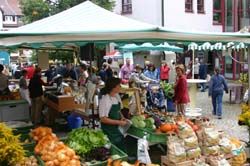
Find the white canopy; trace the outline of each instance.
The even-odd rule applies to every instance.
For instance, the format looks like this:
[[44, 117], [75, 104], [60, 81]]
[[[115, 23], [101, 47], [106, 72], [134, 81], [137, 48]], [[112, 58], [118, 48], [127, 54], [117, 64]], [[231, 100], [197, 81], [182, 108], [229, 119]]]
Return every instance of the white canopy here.
[[88, 42], [109, 42], [118, 41], [129, 43], [137, 41], [142, 42], [159, 41], [163, 42], [167, 41], [194, 42], [206, 42], [208, 41], [212, 43], [219, 42], [241, 42], [249, 44], [250, 42], [250, 35], [237, 33], [219, 33], [197, 32], [189, 32], [177, 31], [141, 22], [115, 14], [96, 5], [89, 1], [86, 1], [72, 8], [52, 16], [6, 32], [0, 32], [0, 46], [6, 47], [11, 46], [27, 46], [37, 48], [41, 47], [44, 43], [48, 47], [54, 46], [59, 47], [67, 45], [71, 47], [77, 45], [77, 46], [84, 45]]

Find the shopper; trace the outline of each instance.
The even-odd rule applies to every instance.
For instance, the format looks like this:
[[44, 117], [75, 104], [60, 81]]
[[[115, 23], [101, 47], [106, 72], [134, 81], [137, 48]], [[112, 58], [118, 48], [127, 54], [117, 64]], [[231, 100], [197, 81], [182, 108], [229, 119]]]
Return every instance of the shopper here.
[[107, 70], [106, 72], [108, 65], [105, 61], [102, 65], [102, 67], [100, 71], [99, 72], [99, 76], [100, 76], [102, 81], [105, 82], [106, 82], [107, 78], [108, 78], [107, 74]]
[[166, 61], [162, 61], [162, 65], [160, 69], [160, 77], [161, 81], [163, 81], [167, 83], [169, 82], [169, 76], [170, 68], [167, 63]]
[[213, 111], [213, 115], [217, 115], [218, 117], [218, 119], [222, 119], [222, 104], [223, 92], [226, 91], [224, 92], [228, 93], [228, 87], [225, 78], [221, 75], [220, 74], [220, 70], [219, 68], [215, 68], [214, 73], [210, 81], [209, 90], [209, 96], [212, 96]]
[[[199, 74], [199, 78], [205, 80], [206, 80], [207, 74], [207, 66], [204, 62], [202, 58], [200, 61]], [[200, 85], [201, 87], [200, 88], [201, 92], [205, 92], [206, 88], [206, 83], [201, 83]]]
[[22, 75], [19, 81], [20, 90], [20, 94], [22, 98], [22, 99], [26, 100], [29, 104], [30, 107], [31, 105], [31, 100], [30, 100], [28, 87], [26, 79], [27, 77], [27, 73], [29, 73], [25, 70], [22, 70], [21, 73]]
[[194, 69], [193, 67], [194, 71], [194, 79], [198, 79], [199, 77], [199, 71], [200, 65], [199, 60], [200, 59], [196, 58], [194, 64]]
[[7, 77], [4, 73], [3, 75], [4, 67], [1, 63], [0, 65], [0, 81], [1, 79], [0, 84], [0, 95], [7, 95], [11, 92], [10, 91], [8, 87], [9, 82], [8, 79], [8, 75]]
[[41, 78], [41, 68], [37, 67], [35, 70], [33, 77], [31, 79], [28, 87], [30, 95], [31, 101], [31, 113], [32, 123], [33, 121], [34, 125], [38, 125], [41, 121], [41, 117], [43, 105], [43, 90], [42, 86], [47, 84], [43, 82], [43, 81]]
[[127, 82], [129, 81], [129, 78], [131, 74], [133, 71], [133, 66], [134, 65], [130, 64], [130, 59], [127, 58], [126, 60], [126, 64], [123, 65], [120, 71], [121, 75], [121, 77], [122, 81], [126, 83]]
[[112, 68], [112, 65], [113, 61], [110, 57], [107, 61], [107, 68], [106, 69], [107, 79], [113, 77], [113, 72], [114, 72]]
[[174, 100], [178, 114], [183, 115], [185, 115], [186, 104], [190, 102], [189, 96], [188, 94], [188, 90], [187, 81], [186, 79], [184, 66], [181, 64], [176, 66], [176, 72], [177, 76], [176, 81], [174, 88]]
[[120, 131], [118, 127], [120, 126], [124, 126], [127, 124], [127, 120], [122, 117], [121, 111], [122, 105], [120, 96], [119, 96], [121, 80], [118, 78], [113, 77], [108, 79], [106, 83], [104, 88], [102, 90], [102, 97], [100, 101], [99, 110], [99, 114], [101, 121], [101, 127], [103, 131], [108, 137], [110, 139], [111, 143], [115, 145], [124, 151], [125, 151], [124, 137]]
[[79, 70], [79, 75], [78, 82], [79, 86], [84, 86], [86, 82], [86, 81], [89, 76], [87, 69], [87, 66], [85, 64], [81, 64]]
[[67, 63], [63, 73], [63, 77], [66, 78], [70, 78], [74, 80], [78, 80], [78, 75], [74, 67], [71, 63]]
[[156, 81], [159, 81], [158, 72], [154, 65], [153, 64], [149, 64], [151, 65], [148, 65], [148, 68], [144, 73], [145, 76]]
[[129, 82], [135, 84], [135, 86], [139, 88], [143, 86], [145, 86], [145, 84], [152, 82], [154, 82], [154, 80], [147, 77], [142, 73], [142, 69], [143, 70], [139, 64], [138, 63], [135, 67], [135, 70], [131, 73], [130, 77]]

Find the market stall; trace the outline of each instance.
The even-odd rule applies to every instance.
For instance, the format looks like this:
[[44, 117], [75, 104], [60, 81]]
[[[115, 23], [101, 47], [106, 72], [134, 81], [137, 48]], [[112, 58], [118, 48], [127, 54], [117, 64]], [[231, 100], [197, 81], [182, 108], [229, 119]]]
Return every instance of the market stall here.
[[[19, 47], [34, 48], [56, 48], [60, 47], [73, 49], [77, 50], [81, 46], [83, 46], [90, 42], [101, 43], [106, 43], [111, 41], [124, 42], [132, 41], [139, 42], [154, 40], [158, 42], [162, 42], [166, 40], [186, 42], [195, 41], [220, 41], [224, 42], [235, 41], [239, 41], [249, 43], [248, 35], [229, 33], [191, 33], [171, 31], [161, 28], [129, 19], [104, 10], [88, 1], [59, 14], [7, 32], [1, 32], [0, 45], [4, 48], [15, 48]], [[167, 115], [160, 112], [142, 112], [139, 105], [139, 115], [135, 115], [131, 118], [132, 124], [127, 133], [140, 139], [143, 139], [151, 143], [159, 143], [166, 144], [169, 148], [167, 158], [163, 158], [162, 162], [167, 164], [175, 162], [187, 165], [194, 162], [192, 161], [184, 162], [184, 160], [196, 160], [201, 155], [205, 156], [207, 163], [211, 163], [211, 160], [226, 162], [224, 157], [220, 157], [222, 147], [218, 145], [219, 136], [218, 132], [208, 126], [207, 130], [199, 120], [194, 124], [193, 120], [187, 119], [180, 117]], [[105, 160], [94, 158], [100, 162], [93, 162], [93, 156], [86, 155], [86, 153], [98, 154], [95, 148], [103, 148], [108, 141], [103, 133], [98, 130], [92, 130], [84, 128], [80, 128], [67, 134], [67, 138], [65, 141], [55, 136], [50, 128], [38, 128], [31, 131], [33, 146], [24, 146], [30, 154], [35, 154], [36, 159], [30, 158], [31, 162], [43, 162], [50, 164], [79, 165], [84, 157], [91, 157], [91, 160], [83, 160], [82, 164], [105, 164], [117, 159], [126, 160], [127, 156], [122, 152], [113, 146], [109, 144], [109, 155], [105, 154]], [[47, 100], [47, 105], [51, 108], [59, 112], [63, 112], [84, 107], [84, 102], [76, 102], [72, 96], [62, 96], [60, 95], [48, 95]], [[228, 139], [226, 142], [226, 150], [233, 153], [232, 161], [238, 161], [245, 162], [245, 158], [241, 142], [232, 140], [229, 145], [235, 145], [235, 149], [228, 149]], [[16, 136], [15, 141], [18, 146], [12, 142], [4, 142], [5, 148], [12, 144], [16, 150], [20, 155], [12, 160], [9, 160], [3, 152], [1, 159], [3, 163], [10, 162], [16, 163], [22, 159], [25, 155]], [[174, 134], [181, 138], [180, 142], [169, 139], [171, 134]], [[7, 130], [7, 138], [12, 133], [2, 125], [0, 129]], [[206, 139], [198, 138], [199, 129]], [[183, 138], [186, 143], [190, 149], [183, 148]], [[180, 148], [180, 152], [173, 151], [173, 146]], [[65, 21], [65, 18], [71, 18], [70, 21]], [[208, 158], [216, 155], [215, 159]], [[107, 161], [107, 157], [112, 159]], [[105, 19], [105, 25], [102, 24]], [[212, 144], [205, 144], [209, 142]], [[205, 155], [210, 154], [210, 156]]]

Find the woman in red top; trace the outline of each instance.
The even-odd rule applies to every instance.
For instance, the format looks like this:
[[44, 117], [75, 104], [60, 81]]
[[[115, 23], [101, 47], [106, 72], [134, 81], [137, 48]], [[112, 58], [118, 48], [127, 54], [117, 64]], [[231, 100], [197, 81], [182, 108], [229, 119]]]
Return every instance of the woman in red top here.
[[184, 115], [185, 111], [186, 104], [190, 102], [190, 101], [188, 93], [187, 79], [186, 79], [184, 66], [182, 65], [177, 65], [176, 68], [176, 72], [177, 76], [176, 81], [174, 88], [175, 92], [174, 101], [175, 102], [178, 113]]
[[160, 69], [160, 77], [161, 81], [164, 81], [168, 83], [169, 77], [169, 73], [170, 69], [166, 62], [164, 61], [163, 60], [162, 65]]

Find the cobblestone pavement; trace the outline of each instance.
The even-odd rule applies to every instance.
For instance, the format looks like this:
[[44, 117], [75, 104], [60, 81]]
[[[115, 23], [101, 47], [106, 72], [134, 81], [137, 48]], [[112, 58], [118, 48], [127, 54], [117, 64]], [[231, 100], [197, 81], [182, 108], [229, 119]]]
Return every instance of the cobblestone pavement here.
[[229, 96], [228, 94], [224, 94], [223, 99], [223, 114], [222, 119], [217, 119], [217, 117], [212, 116], [212, 106], [211, 97], [209, 98], [207, 92], [198, 92], [197, 97], [197, 107], [202, 108], [202, 112], [204, 116], [210, 117], [210, 118], [214, 124], [219, 128], [217, 129], [224, 131], [231, 136], [237, 137], [239, 139], [245, 142], [249, 141], [248, 131], [246, 126], [239, 126], [238, 123], [238, 117], [241, 112], [240, 105], [241, 104], [229, 104]]

